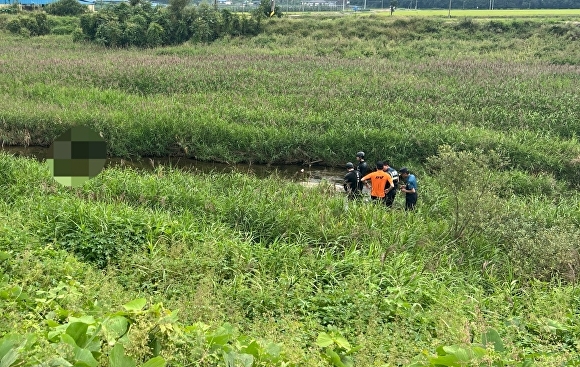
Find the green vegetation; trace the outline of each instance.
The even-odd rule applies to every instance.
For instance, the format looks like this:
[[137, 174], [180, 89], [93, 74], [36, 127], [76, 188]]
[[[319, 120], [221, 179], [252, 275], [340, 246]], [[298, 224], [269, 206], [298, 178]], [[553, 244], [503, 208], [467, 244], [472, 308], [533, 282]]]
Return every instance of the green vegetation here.
[[[559, 19], [571, 18], [570, 20], [577, 19], [580, 15], [580, 9], [496, 9], [492, 10], [480, 8], [481, 9], [457, 9], [453, 8], [451, 12], [451, 17], [455, 19], [462, 18], [470, 18], [491, 19], [495, 18], [523, 19], [534, 18], [545, 21], [550, 18]], [[448, 9], [424, 9], [397, 9], [394, 16], [401, 17], [415, 16], [424, 17], [435, 17], [446, 18], [450, 15]], [[374, 14], [389, 15], [389, 12], [383, 12], [376, 10]]]
[[84, 14], [80, 20], [81, 27], [75, 35], [75, 39], [89, 41], [110, 47], [125, 47], [129, 46], [146, 47], [151, 47], [181, 44], [189, 40], [195, 43], [209, 43], [227, 35], [234, 36], [257, 35], [260, 31], [260, 20], [262, 16], [257, 13], [252, 18], [225, 10], [220, 11], [206, 4], [196, 7], [186, 7], [186, 1], [171, 1], [168, 8], [153, 7], [149, 2], [134, 1], [130, 4], [124, 3], [107, 7], [97, 13]]
[[53, 15], [60, 16], [75, 16], [83, 14], [87, 11], [87, 6], [81, 4], [75, 0], [59, 0], [46, 5], [46, 12]]
[[[73, 363], [66, 347], [88, 349], [96, 359], [109, 359], [117, 342], [137, 364], [159, 356], [172, 366], [199, 365], [225, 365], [224, 358], [245, 359], [249, 353], [256, 366], [287, 362], [299, 366], [338, 365], [336, 357], [346, 365], [432, 365], [437, 347], [445, 346], [446, 361], [462, 358], [524, 366], [531, 360], [544, 367], [574, 360], [578, 350], [580, 299], [575, 283], [580, 262], [576, 246], [580, 239], [580, 197], [574, 193], [563, 200], [558, 192], [513, 196], [501, 185], [508, 178], [489, 170], [499, 157], [457, 152], [443, 146], [438, 155], [429, 158], [428, 169], [439, 173], [422, 180], [422, 205], [416, 214], [362, 204], [345, 206], [344, 198], [325, 185], [313, 190], [273, 177], [261, 180], [241, 173], [197, 175], [162, 167], [148, 174], [127, 169], [109, 169], [79, 189], [62, 188], [50, 178], [47, 167], [31, 160], [0, 155], [2, 276], [0, 309], [3, 319], [1, 332], [35, 340], [30, 347], [22, 347], [19, 353], [43, 362], [58, 355]], [[96, 343], [72, 342], [63, 333], [73, 336], [72, 323]], [[135, 311], [121, 306], [136, 298], [146, 298]], [[453, 192], [447, 175], [454, 169], [458, 186]], [[484, 200], [469, 199], [480, 191]], [[209, 335], [226, 334], [219, 342]], [[483, 178], [470, 184], [472, 176]], [[468, 210], [478, 217], [474, 222]], [[225, 324], [237, 325], [238, 331]]]
[[147, 50], [104, 50], [100, 47], [72, 43], [69, 37], [48, 37], [35, 41], [4, 35], [1, 41], [3, 69], [0, 80], [2, 98], [13, 102], [0, 109], [0, 137], [4, 145], [46, 145], [71, 125], [84, 124], [102, 133], [109, 145], [111, 155], [124, 157], [182, 155], [199, 159], [232, 162], [279, 163], [323, 161], [325, 165], [340, 165], [357, 150], [364, 150], [372, 157], [390, 157], [397, 165], [412, 160], [421, 164], [444, 143], [460, 149], [494, 149], [511, 159], [513, 167], [532, 173], [544, 171], [578, 185], [580, 151], [576, 136], [580, 119], [577, 101], [577, 63], [580, 58], [580, 29], [575, 23], [501, 20], [483, 21], [464, 19], [451, 22], [413, 18], [386, 21], [383, 17], [347, 18], [318, 17], [305, 19], [269, 19], [262, 34], [249, 39], [229, 37], [211, 45], [192, 44], [176, 47]]
[[[0, 109], [1, 145], [47, 145], [71, 125], [84, 124], [103, 134], [112, 155], [125, 157], [180, 155], [211, 161], [267, 163], [314, 162], [339, 166], [363, 149], [371, 160], [389, 158], [395, 167], [411, 165], [420, 180], [419, 210], [406, 214], [399, 196], [394, 209], [349, 202], [328, 183], [312, 189], [273, 176], [265, 179], [239, 173], [205, 175], [159, 167], [150, 173], [112, 167], [77, 190], [59, 186], [51, 177], [45, 164], [0, 153], [0, 366], [123, 366], [572, 366], [580, 364], [580, 295], [577, 285], [580, 268], [580, 164], [578, 88], [580, 27], [568, 20], [452, 19], [371, 16], [275, 18], [264, 21], [262, 33], [253, 38], [225, 37], [208, 44], [189, 42], [181, 46], [147, 49], [115, 49], [71, 40], [72, 36], [0, 33], [0, 94], [5, 102]], [[0, 29], [20, 16], [1, 15]]]

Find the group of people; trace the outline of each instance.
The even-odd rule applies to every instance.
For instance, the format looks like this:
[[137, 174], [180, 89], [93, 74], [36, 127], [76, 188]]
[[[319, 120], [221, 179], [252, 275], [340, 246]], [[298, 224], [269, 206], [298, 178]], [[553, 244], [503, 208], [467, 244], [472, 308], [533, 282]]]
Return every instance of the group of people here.
[[388, 161], [380, 161], [376, 162], [376, 169], [374, 172], [365, 160], [365, 153], [361, 151], [356, 154], [357, 166], [350, 162], [346, 162], [347, 173], [344, 178], [344, 188], [347, 193], [349, 199], [360, 199], [364, 197], [363, 190], [365, 186], [370, 189], [370, 196], [372, 201], [379, 202], [383, 202], [388, 208], [392, 207], [398, 190], [405, 193], [405, 210], [413, 210], [416, 206], [418, 194], [417, 191], [417, 181], [415, 176], [411, 174], [407, 167], [403, 167], [398, 171], [392, 167]]

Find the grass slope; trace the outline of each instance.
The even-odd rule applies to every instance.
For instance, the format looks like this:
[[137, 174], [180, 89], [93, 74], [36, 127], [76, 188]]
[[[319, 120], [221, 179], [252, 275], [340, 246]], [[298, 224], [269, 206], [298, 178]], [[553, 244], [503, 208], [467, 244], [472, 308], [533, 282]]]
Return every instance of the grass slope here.
[[[152, 357], [155, 349], [173, 366], [202, 365], [225, 365], [209, 338], [194, 342], [199, 321], [217, 328], [226, 321], [236, 326], [239, 333], [264, 343], [280, 343], [285, 362], [298, 366], [325, 366], [325, 349], [317, 346], [317, 339], [332, 326], [360, 349], [352, 355], [357, 366], [409, 366], [414, 360], [430, 366], [424, 352], [431, 356], [439, 345], [458, 345], [472, 350], [487, 330], [496, 329], [504, 347], [483, 359], [522, 364], [528, 359], [544, 366], [556, 366], [577, 356], [579, 297], [574, 283], [577, 279], [580, 210], [578, 194], [559, 200], [559, 195], [499, 195], [493, 191], [504, 178], [492, 173], [485, 186], [469, 186], [469, 176], [491, 174], [482, 157], [444, 150], [429, 159], [431, 166], [461, 164], [469, 172], [455, 181], [462, 191], [446, 186], [446, 177], [434, 174], [421, 180], [422, 203], [417, 213], [403, 213], [400, 197], [393, 212], [365, 203], [345, 205], [344, 198], [329, 188], [308, 189], [276, 178], [261, 179], [236, 173], [195, 175], [160, 167], [153, 174], [110, 168], [78, 190], [63, 188], [50, 179], [47, 167], [32, 160], [1, 155], [0, 248], [3, 279], [0, 285], [1, 335], [9, 332], [36, 334], [43, 351], [27, 350], [29, 358], [48, 361], [51, 356], [65, 356], [56, 341], [41, 336], [74, 318], [89, 315], [98, 320], [133, 299], [143, 297], [151, 307], [160, 302], [180, 318], [162, 319], [155, 312], [135, 315], [126, 338], [118, 340], [137, 361]], [[155, 337], [160, 348], [152, 349], [142, 342]], [[487, 199], [471, 200], [475, 191], [483, 190]], [[458, 200], [465, 212], [454, 209], [453, 200]], [[259, 365], [282, 365], [262, 360]], [[102, 364], [109, 352], [104, 346]]]
[[578, 186], [580, 147], [577, 140], [579, 113], [577, 88], [580, 28], [566, 21], [457, 19], [450, 22], [433, 18], [388, 18], [373, 16], [364, 18], [317, 17], [302, 19], [275, 19], [266, 24], [264, 34], [251, 39], [228, 39], [209, 45], [191, 45], [153, 50], [106, 50], [95, 46], [72, 43], [69, 37], [59, 36], [25, 39], [3, 34], [0, 58], [4, 72], [0, 75], [2, 99], [11, 101], [0, 110], [0, 134], [3, 144], [47, 146], [70, 125], [85, 124], [104, 134], [112, 156], [151, 156], [184, 155], [200, 159], [230, 162], [281, 163], [322, 161], [326, 165], [341, 165], [359, 150], [367, 151], [372, 160], [389, 158], [397, 165], [413, 162], [422, 164], [442, 143], [464, 150], [498, 150], [511, 159], [514, 167], [533, 173], [544, 172], [564, 178]]

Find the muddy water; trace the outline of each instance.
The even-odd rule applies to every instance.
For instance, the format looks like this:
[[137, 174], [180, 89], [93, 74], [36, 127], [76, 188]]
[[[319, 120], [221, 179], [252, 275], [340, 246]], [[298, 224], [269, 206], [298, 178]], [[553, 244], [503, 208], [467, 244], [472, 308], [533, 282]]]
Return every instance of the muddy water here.
[[[111, 167], [128, 167], [150, 171], [159, 166], [178, 168], [186, 171], [203, 173], [218, 172], [226, 173], [231, 172], [252, 173], [259, 177], [267, 177], [273, 174], [276, 174], [283, 178], [294, 181], [301, 182], [308, 186], [315, 185], [323, 181], [327, 181], [330, 183], [341, 186], [346, 171], [334, 168], [314, 166], [284, 165], [259, 165], [214, 163], [210, 162], [203, 162], [191, 159], [175, 157], [174, 158], [165, 157], [161, 158], [145, 158], [138, 160], [126, 160], [119, 158], [108, 158], [104, 169]], [[16, 156], [31, 157], [41, 162], [46, 159], [48, 152], [48, 148], [40, 147], [5, 147], [0, 148], [0, 151]]]

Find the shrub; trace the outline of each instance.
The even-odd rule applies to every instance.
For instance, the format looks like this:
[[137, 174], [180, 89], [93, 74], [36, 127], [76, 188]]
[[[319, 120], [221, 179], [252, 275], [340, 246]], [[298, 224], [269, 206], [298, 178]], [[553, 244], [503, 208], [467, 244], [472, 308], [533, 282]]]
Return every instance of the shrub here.
[[76, 16], [85, 13], [87, 10], [87, 6], [81, 4], [76, 0], [59, 0], [46, 6], [46, 12], [53, 15], [62, 16]]
[[50, 33], [50, 28], [47, 16], [45, 13], [36, 13], [31, 17], [20, 17], [11, 20], [7, 23], [6, 28], [11, 32], [16, 34], [20, 34], [26, 36], [36, 36], [45, 35]]
[[5, 14], [16, 14], [20, 12], [19, 8], [17, 3], [14, 3], [14, 4], [8, 7], [6, 7], [0, 8], [0, 14], [4, 13]]
[[438, 155], [427, 158], [428, 167], [432, 173], [441, 182], [441, 191], [449, 196], [451, 200], [452, 223], [449, 232], [450, 241], [466, 242], [474, 235], [481, 232], [484, 227], [493, 225], [492, 219], [500, 209], [500, 204], [497, 198], [497, 192], [501, 183], [496, 179], [491, 167], [496, 170], [502, 168], [506, 163], [497, 153], [477, 151], [473, 152], [455, 151], [449, 146], [440, 146]]
[[521, 235], [504, 244], [516, 272], [518, 276], [545, 280], [549, 280], [555, 277], [560, 277], [573, 283], [577, 282], [580, 277], [580, 246], [580, 234], [576, 228], [563, 228], [556, 226], [551, 228], [539, 228], [535, 230], [531, 229], [527, 234], [521, 233]]
[[20, 21], [20, 19], [11, 19], [6, 25], [6, 29], [11, 32], [15, 34], [19, 34], [22, 27]]
[[154, 22], [152, 22], [149, 26], [146, 33], [146, 40], [147, 46], [151, 47], [155, 47], [160, 46], [163, 42], [164, 29], [158, 24]]
[[58, 26], [51, 29], [51, 34], [60, 35], [62, 35], [73, 34], [74, 32], [77, 28], [73, 26]]

